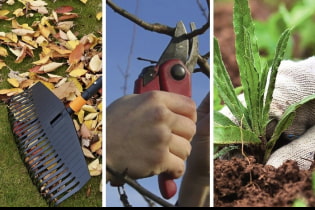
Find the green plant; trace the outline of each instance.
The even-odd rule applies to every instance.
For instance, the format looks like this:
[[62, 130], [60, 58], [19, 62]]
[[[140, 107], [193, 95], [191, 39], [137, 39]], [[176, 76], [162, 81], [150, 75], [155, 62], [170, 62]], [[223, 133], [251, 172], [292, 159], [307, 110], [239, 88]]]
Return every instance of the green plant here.
[[277, 45], [275, 52], [270, 68], [265, 60], [261, 58], [255, 33], [255, 29], [248, 4], [248, 0], [235, 0], [233, 21], [236, 38], [235, 46], [236, 50], [236, 57], [239, 68], [242, 86], [244, 94], [245, 104], [242, 103], [236, 94], [222, 59], [218, 42], [215, 38], [214, 41], [214, 84], [225, 104], [230, 110], [237, 122], [236, 123], [218, 111], [214, 111], [214, 143], [216, 147], [234, 144], [247, 145], [257, 145], [264, 156], [263, 158], [264, 162], [268, 159], [276, 142], [279, 138], [282, 132], [290, 126], [294, 118], [296, 110], [303, 104], [315, 98], [315, 96], [310, 96], [295, 104], [289, 106], [278, 123], [271, 138], [267, 140], [266, 133], [266, 128], [269, 122], [269, 111], [276, 79], [278, 68], [281, 61], [284, 57], [287, 44], [292, 29], [287, 29], [282, 33]]
[[314, 1], [310, 0], [293, 0], [289, 1], [266, 1], [270, 6], [278, 10], [270, 15], [266, 21], [262, 21], [256, 20], [254, 22], [256, 30], [257, 37], [260, 41], [260, 51], [263, 52], [266, 58], [269, 59], [272, 54], [273, 50], [278, 38], [281, 34], [286, 28], [292, 28], [292, 35], [289, 40], [288, 44], [288, 48], [286, 54], [291, 57], [299, 57], [308, 56], [314, 54], [315, 50], [314, 44], [315, 44], [313, 29], [314, 22], [315, 6]]

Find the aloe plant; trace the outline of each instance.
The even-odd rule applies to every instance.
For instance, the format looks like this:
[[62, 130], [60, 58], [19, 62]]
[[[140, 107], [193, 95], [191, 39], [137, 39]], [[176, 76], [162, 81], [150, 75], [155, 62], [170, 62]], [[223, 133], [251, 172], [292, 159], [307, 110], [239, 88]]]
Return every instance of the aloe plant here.
[[259, 54], [259, 48], [257, 39], [255, 33], [255, 29], [248, 4], [248, 0], [235, 0], [233, 21], [236, 38], [235, 44], [236, 52], [236, 57], [240, 73], [240, 76], [246, 105], [241, 103], [235, 91], [223, 62], [218, 42], [214, 37], [214, 84], [221, 98], [234, 116], [237, 122], [235, 123], [218, 111], [214, 111], [214, 142], [215, 146], [221, 145], [242, 144], [250, 144], [259, 145], [264, 155], [263, 161], [267, 161], [277, 140], [278, 140], [282, 132], [290, 126], [295, 116], [295, 111], [302, 105], [315, 98], [315, 96], [310, 96], [295, 104], [289, 106], [278, 123], [271, 138], [267, 140], [266, 133], [266, 128], [269, 122], [269, 112], [279, 65], [283, 59], [291, 31], [291, 29], [286, 29], [281, 35], [275, 50], [275, 54], [269, 67], [267, 63]]

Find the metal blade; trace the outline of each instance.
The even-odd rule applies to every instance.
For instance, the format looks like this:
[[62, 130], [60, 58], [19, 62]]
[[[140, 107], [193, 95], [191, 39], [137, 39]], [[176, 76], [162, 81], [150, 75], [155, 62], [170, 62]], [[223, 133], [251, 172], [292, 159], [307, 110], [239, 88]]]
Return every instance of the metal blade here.
[[164, 51], [159, 60], [157, 64], [160, 65], [170, 59], [179, 59], [184, 62], [185, 64], [187, 59], [189, 51], [189, 40], [184, 38], [183, 35], [185, 35], [187, 32], [184, 25], [182, 21], [179, 21], [176, 27], [174, 36], [167, 47]]

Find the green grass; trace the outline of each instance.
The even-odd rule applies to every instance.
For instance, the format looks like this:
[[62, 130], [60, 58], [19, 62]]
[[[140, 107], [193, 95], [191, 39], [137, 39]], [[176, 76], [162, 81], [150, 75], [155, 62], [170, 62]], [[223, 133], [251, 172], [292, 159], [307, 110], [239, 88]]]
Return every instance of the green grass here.
[[[48, 206], [46, 202], [33, 184], [24, 164], [21, 159], [16, 145], [13, 136], [8, 119], [6, 106], [4, 103], [0, 103], [0, 207], [43, 207]], [[72, 32], [79, 32], [78, 38], [86, 34], [93, 33], [98, 36], [102, 29], [101, 21], [96, 20], [95, 16], [97, 12], [102, 11], [102, 4], [101, 0], [89, 0], [86, 5], [85, 5], [78, 0], [66, 0], [68, 1], [57, 0], [55, 4], [51, 0], [46, 0], [49, 10], [65, 5], [71, 6], [75, 8], [73, 12], [77, 12], [81, 17], [75, 20], [75, 26]], [[92, 177], [90, 181], [80, 191], [63, 202], [60, 206], [69, 207], [98, 207], [102, 206], [102, 194], [99, 190], [101, 180], [101, 176], [96, 177]], [[21, 64], [14, 63], [15, 58], [13, 55], [6, 58], [3, 58], [8, 66], [14, 70], [22, 72], [32, 67], [31, 62], [36, 61], [39, 57], [29, 58], [25, 59]], [[10, 87], [6, 80], [9, 69], [5, 67], [0, 70], [0, 89], [6, 88], [10, 88]], [[5, 32], [10, 30], [11, 22], [0, 20], [0, 30]], [[12, 12], [17, 8], [22, 8], [21, 3], [17, 2], [14, 6], [8, 6], [4, 5], [2, 9], [7, 9]], [[30, 24], [35, 19], [18, 18], [18, 22], [21, 24], [27, 22]], [[91, 194], [87, 197], [86, 192], [90, 186]]]

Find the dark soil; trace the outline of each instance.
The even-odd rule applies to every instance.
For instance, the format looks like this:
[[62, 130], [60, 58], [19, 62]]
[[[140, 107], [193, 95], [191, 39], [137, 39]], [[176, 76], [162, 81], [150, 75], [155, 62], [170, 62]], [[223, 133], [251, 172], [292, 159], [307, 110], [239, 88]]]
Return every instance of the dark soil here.
[[[257, 163], [254, 157], [250, 156], [247, 158], [238, 158], [234, 157], [229, 160], [214, 160], [214, 207], [290, 207], [296, 199], [303, 198], [309, 206], [315, 206], [315, 196], [313, 191], [311, 178], [313, 169], [315, 168], [315, 164], [308, 170], [299, 170], [295, 161], [288, 161], [278, 168]], [[221, 2], [215, 1], [214, 14], [214, 34], [217, 38], [219, 42], [223, 59], [232, 81], [233, 85], [236, 87], [240, 85], [240, 81], [238, 69], [235, 57], [235, 49], [234, 44], [235, 40], [233, 28], [233, 2]], [[262, 3], [264, 1], [249, 1], [253, 19], [265, 20], [273, 10]]]

